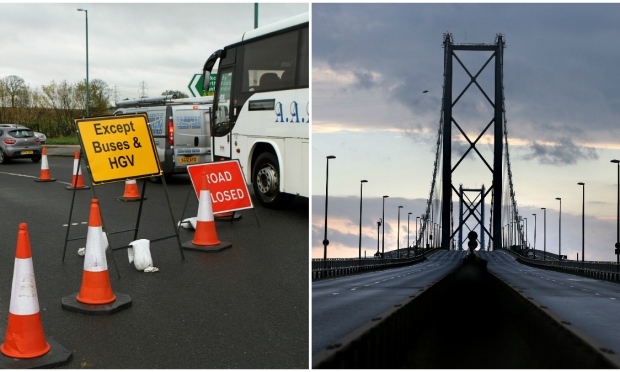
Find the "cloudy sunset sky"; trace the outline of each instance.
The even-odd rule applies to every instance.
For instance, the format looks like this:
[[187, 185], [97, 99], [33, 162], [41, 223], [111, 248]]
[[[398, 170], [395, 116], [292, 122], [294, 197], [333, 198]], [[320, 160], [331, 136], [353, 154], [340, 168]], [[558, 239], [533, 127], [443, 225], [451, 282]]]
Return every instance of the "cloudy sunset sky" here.
[[[363, 189], [362, 255], [372, 256], [377, 249], [377, 223], [382, 213], [382, 195], [389, 195], [385, 204], [385, 251], [396, 249], [398, 206], [402, 205], [400, 220], [400, 247], [407, 246], [408, 212], [412, 213], [409, 225], [411, 243], [415, 237], [415, 217], [424, 213], [429, 193], [440, 120], [444, 65], [443, 34], [450, 32], [455, 43], [494, 43], [497, 33], [505, 35], [503, 78], [508, 134], [514, 185], [520, 214], [528, 219], [528, 238], [534, 244], [534, 220], [537, 229], [536, 248], [543, 249], [543, 207], [547, 208], [546, 217], [546, 247], [549, 252], [558, 253], [559, 203], [555, 197], [562, 197], [562, 253], [574, 260], [581, 251], [582, 188], [576, 182], [585, 182], [586, 260], [615, 261], [617, 191], [618, 167], [609, 160], [620, 159], [620, 81], [617, 70], [620, 60], [620, 50], [615, 47], [620, 35], [620, 4], [336, 4], [312, 4], [312, 100], [313, 104], [312, 145], [312, 258], [323, 258], [326, 155], [336, 155], [329, 163], [328, 257], [358, 257], [360, 179], [368, 180]], [[473, 142], [490, 119], [488, 102], [480, 95], [467, 92], [457, 119]], [[476, 156], [469, 155], [453, 176], [453, 185], [468, 188], [490, 187], [492, 178], [489, 171]], [[476, 51], [476, 56], [461, 56], [472, 74], [477, 73], [489, 56]], [[453, 166], [469, 145], [453, 126]], [[477, 147], [492, 165], [492, 138], [483, 137]], [[468, 81], [455, 76], [463, 70], [455, 64], [454, 97], [458, 95]], [[492, 82], [492, 68], [487, 68], [489, 76], [480, 76], [481, 84]]]

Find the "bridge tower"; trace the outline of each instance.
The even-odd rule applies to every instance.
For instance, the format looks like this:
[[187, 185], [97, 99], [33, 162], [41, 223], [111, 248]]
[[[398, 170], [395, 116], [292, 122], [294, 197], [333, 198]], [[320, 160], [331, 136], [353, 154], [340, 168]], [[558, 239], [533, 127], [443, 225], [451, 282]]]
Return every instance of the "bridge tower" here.
[[[441, 222], [443, 227], [441, 240], [443, 249], [450, 249], [454, 235], [462, 229], [462, 225], [451, 231], [451, 215], [452, 191], [460, 195], [459, 191], [452, 185], [452, 175], [462, 161], [472, 150], [478, 154], [492, 174], [492, 184], [482, 197], [491, 192], [491, 209], [492, 222], [491, 231], [487, 232], [492, 241], [492, 250], [501, 249], [502, 172], [503, 150], [504, 108], [503, 77], [503, 53], [505, 46], [504, 36], [497, 33], [494, 44], [454, 44], [451, 33], [445, 33], [444, 38], [444, 90], [442, 116], [442, 136], [443, 140], [441, 197], [442, 205]], [[468, 137], [453, 116], [453, 108], [472, 85], [477, 87], [492, 107], [493, 116], [490, 122], [473, 142]], [[455, 53], [456, 51], [487, 52], [492, 52], [490, 57], [475, 76], [470, 73]], [[452, 166], [452, 129], [454, 125], [468, 142], [470, 147], [456, 164]], [[471, 80], [460, 94], [454, 100], [453, 93], [453, 63], [455, 59], [465, 71]], [[493, 128], [493, 155], [492, 168], [475, 146], [492, 124]], [[476, 80], [485, 68], [489, 67], [494, 68], [494, 88], [493, 101], [486, 93]]]

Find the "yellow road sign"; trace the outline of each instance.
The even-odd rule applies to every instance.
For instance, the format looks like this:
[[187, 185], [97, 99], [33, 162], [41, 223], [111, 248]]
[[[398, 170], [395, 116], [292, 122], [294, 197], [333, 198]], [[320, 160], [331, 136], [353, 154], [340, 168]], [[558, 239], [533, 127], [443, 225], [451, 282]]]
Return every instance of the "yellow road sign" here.
[[160, 176], [162, 172], [146, 114], [133, 114], [114, 116], [79, 119], [75, 119], [79, 138], [84, 152], [93, 184], [121, 181], [128, 179], [142, 178], [156, 176]]

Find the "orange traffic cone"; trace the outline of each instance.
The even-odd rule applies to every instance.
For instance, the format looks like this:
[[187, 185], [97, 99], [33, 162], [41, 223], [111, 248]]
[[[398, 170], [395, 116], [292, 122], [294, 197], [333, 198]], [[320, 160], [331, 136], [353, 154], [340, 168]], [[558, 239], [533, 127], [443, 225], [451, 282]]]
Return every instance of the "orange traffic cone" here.
[[89, 189], [89, 186], [85, 186], [81, 170], [81, 167], [78, 167], [80, 156], [80, 150], [75, 150], [74, 161], [73, 174], [71, 184], [72, 185], [65, 188], [71, 190], [78, 189]]
[[44, 355], [50, 350], [50, 346], [46, 341], [43, 330], [40, 314], [29, 239], [26, 223], [20, 223], [19, 228], [15, 260], [8, 324], [4, 343], [0, 346], [0, 350], [4, 355], [15, 358], [34, 358]]
[[233, 246], [229, 243], [222, 243], [219, 239], [216, 230], [212, 206], [211, 194], [208, 185], [208, 181], [206, 175], [203, 174], [201, 188], [199, 195], [199, 203], [197, 219], [193, 241], [182, 246], [185, 248], [206, 251], [219, 251]]
[[193, 244], [203, 246], [219, 245], [220, 241], [217, 235], [214, 219], [212, 207], [211, 195], [206, 177], [204, 177], [202, 182], [201, 189], [199, 196], [199, 204], [196, 227], [194, 237], [192, 241]]
[[[126, 294], [120, 300], [112, 290], [110, 281], [105, 253], [106, 241], [102, 226], [99, 204], [97, 199], [92, 199], [89, 218], [84, 259], [83, 276], [80, 292], [76, 295], [63, 297], [63, 308], [76, 311], [89, 313], [108, 314], [114, 312], [131, 305], [131, 299]], [[123, 307], [117, 309], [118, 305]]]
[[105, 304], [113, 302], [116, 298], [112, 290], [109, 277], [105, 252], [105, 240], [101, 221], [99, 204], [97, 199], [92, 199], [88, 224], [88, 230], [85, 251], [85, 258], [82, 285], [77, 300], [83, 303], [92, 304]]
[[64, 364], [71, 359], [72, 353], [57, 342], [51, 339], [47, 341], [44, 334], [40, 313], [29, 237], [26, 223], [20, 223], [18, 232], [8, 322], [4, 343], [0, 347], [0, 368], [6, 369], [29, 368], [51, 367]]
[[42, 151], [41, 167], [40, 176], [38, 179], [35, 179], [36, 182], [51, 182], [56, 181], [56, 179], [51, 178], [47, 156], [46, 148], [43, 148]]
[[128, 201], [137, 201], [141, 200], [140, 194], [138, 188], [137, 183], [135, 179], [127, 179], [125, 183], [125, 188], [123, 197], [117, 198], [117, 200]]

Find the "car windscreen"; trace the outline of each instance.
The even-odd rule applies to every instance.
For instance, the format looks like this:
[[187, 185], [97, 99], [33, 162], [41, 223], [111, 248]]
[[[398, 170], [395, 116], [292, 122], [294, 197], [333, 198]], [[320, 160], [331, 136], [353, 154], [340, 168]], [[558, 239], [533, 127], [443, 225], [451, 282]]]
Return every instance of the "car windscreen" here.
[[15, 138], [27, 138], [32, 137], [34, 136], [34, 132], [32, 130], [24, 129], [17, 129], [19, 130], [14, 130], [9, 132], [9, 135]]

